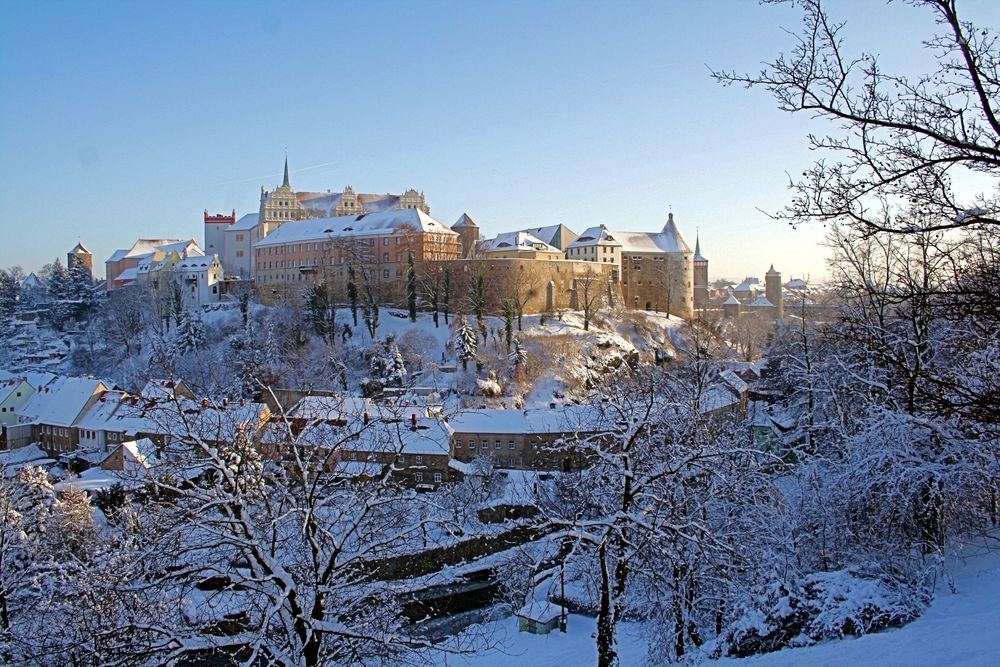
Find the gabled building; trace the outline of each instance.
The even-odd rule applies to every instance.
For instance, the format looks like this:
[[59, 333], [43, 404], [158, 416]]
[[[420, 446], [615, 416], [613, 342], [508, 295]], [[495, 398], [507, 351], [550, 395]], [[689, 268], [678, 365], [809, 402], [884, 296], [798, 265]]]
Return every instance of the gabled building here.
[[0, 384], [0, 425], [7, 427], [12, 426], [18, 423], [17, 414], [35, 391], [25, 378], [16, 378]]
[[15, 446], [36, 442], [51, 457], [77, 449], [80, 440], [76, 426], [86, 413], [99, 399], [102, 393], [110, 389], [102, 381], [90, 378], [65, 377], [54, 380], [35, 392], [17, 413], [18, 425], [8, 430], [17, 431], [16, 438], [19, 442]]
[[667, 313], [686, 319], [692, 318], [694, 307], [694, 253], [684, 238], [670, 213], [666, 222], [659, 232], [636, 232], [612, 230], [604, 225], [589, 228], [567, 247], [566, 259], [588, 261], [614, 266], [614, 274], [620, 279], [622, 294], [626, 307]]

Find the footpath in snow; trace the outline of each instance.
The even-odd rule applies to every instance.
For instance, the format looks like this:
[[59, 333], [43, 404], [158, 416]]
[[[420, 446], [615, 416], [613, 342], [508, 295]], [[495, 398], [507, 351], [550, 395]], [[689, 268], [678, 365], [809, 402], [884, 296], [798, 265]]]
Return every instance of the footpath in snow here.
[[[944, 578], [939, 584], [935, 600], [920, 618], [903, 627], [857, 638], [852, 638], [741, 659], [726, 659], [704, 663], [716, 667], [984, 667], [1000, 664], [1000, 551], [985, 555], [969, 555], [968, 559], [955, 561], [947, 568], [954, 584], [954, 593]], [[494, 639], [502, 647], [485, 655], [465, 656], [438, 656], [438, 665], [486, 667], [508, 667], [512, 664], [536, 667], [580, 667], [596, 664], [596, 649], [592, 634], [596, 632], [595, 619], [570, 614], [567, 634], [555, 631], [548, 635], [534, 635], [517, 632], [517, 619], [511, 616], [481, 630], [496, 632]], [[647, 666], [645, 646], [634, 625], [625, 624], [620, 635], [620, 653], [622, 666]]]

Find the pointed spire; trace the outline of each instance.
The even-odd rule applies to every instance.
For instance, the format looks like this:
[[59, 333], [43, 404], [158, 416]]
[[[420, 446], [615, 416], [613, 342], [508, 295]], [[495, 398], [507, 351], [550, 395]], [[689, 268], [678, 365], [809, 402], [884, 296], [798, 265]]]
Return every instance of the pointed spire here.
[[705, 260], [701, 253], [700, 244], [700, 230], [696, 229], [696, 244], [694, 252], [694, 260], [698, 261]]
[[289, 178], [289, 173], [287, 151], [286, 153], [284, 165], [284, 176], [282, 186], [287, 188], [290, 187]]

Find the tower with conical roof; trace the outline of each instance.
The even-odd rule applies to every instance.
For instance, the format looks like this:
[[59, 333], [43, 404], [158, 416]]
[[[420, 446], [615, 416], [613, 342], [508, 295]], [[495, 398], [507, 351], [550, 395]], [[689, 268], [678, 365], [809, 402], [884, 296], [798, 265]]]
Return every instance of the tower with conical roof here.
[[781, 273], [775, 270], [773, 263], [765, 276], [765, 295], [767, 300], [774, 306], [776, 319], [783, 318], [783, 298]]
[[693, 290], [694, 306], [696, 313], [703, 312], [708, 306], [709, 295], [708, 286], [708, 260], [701, 254], [700, 243], [700, 232], [696, 232], [696, 243], [693, 260]]
[[467, 258], [472, 257], [478, 245], [480, 238], [480, 231], [478, 226], [467, 213], [463, 213], [457, 221], [452, 225], [451, 229], [459, 234], [462, 246], [462, 257]]
[[67, 258], [66, 267], [69, 272], [73, 272], [74, 268], [80, 265], [85, 272], [88, 278], [93, 280], [93, 254], [79, 241], [74, 248], [67, 253]]

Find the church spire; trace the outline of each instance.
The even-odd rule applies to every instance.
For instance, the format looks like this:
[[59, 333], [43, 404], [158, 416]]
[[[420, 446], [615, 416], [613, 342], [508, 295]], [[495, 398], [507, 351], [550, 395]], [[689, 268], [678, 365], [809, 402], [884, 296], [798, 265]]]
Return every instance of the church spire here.
[[286, 152], [284, 167], [284, 176], [282, 186], [288, 188], [290, 187], [289, 179], [288, 158]]
[[701, 255], [700, 244], [700, 233], [697, 229], [696, 232], [696, 239], [695, 256], [699, 256]]

